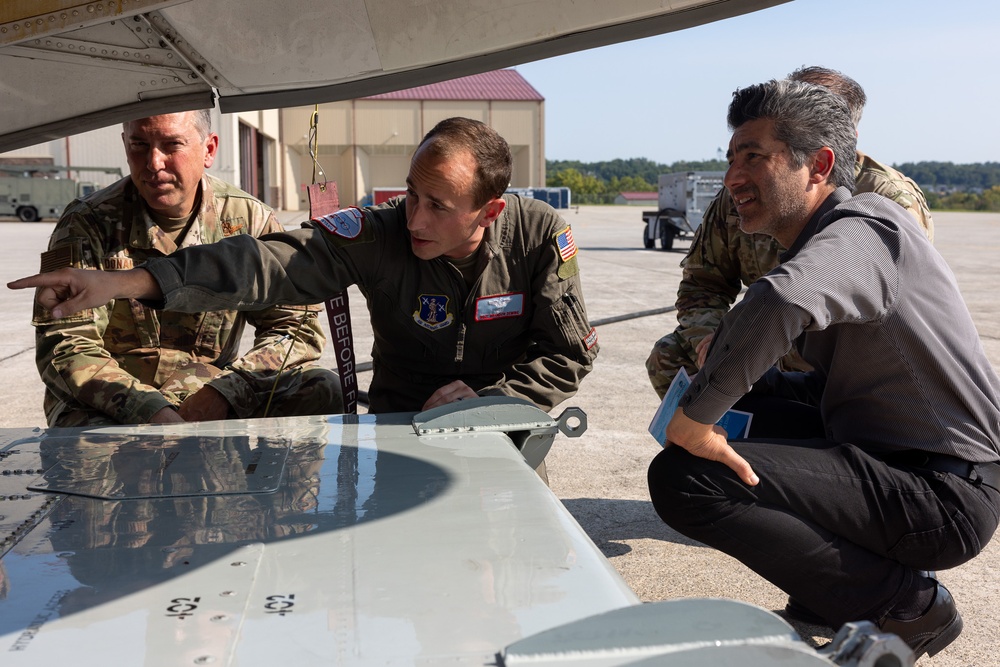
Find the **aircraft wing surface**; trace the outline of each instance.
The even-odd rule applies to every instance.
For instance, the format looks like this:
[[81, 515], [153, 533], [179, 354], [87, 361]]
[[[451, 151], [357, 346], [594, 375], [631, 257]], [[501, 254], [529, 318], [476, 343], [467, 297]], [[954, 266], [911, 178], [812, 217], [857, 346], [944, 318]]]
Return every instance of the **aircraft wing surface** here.
[[602, 0], [438, 0], [418, 2], [403, 0], [110, 0], [4, 0], [0, 8], [0, 152], [144, 116], [213, 106], [216, 94], [223, 113], [304, 105], [366, 96], [431, 83], [585, 49], [686, 28], [780, 4], [789, 0], [631, 0], [625, 3]]
[[226, 665], [231, 667], [413, 665], [636, 667], [640, 665], [769, 667], [779, 661], [789, 667], [912, 666], [912, 654], [899, 638], [848, 624], [823, 652], [807, 646], [786, 622], [767, 610], [728, 600], [673, 600], [643, 605], [533, 469], [550, 448], [557, 431], [576, 436], [586, 429], [586, 416], [576, 410], [577, 427], [564, 414], [557, 420], [519, 399], [479, 398], [414, 414], [279, 418], [178, 425], [0, 431], [0, 649], [4, 667]]
[[[4, 667], [51, 665], [395, 665], [490, 664], [503, 646], [561, 623], [636, 604], [637, 598], [502, 431], [461, 426], [418, 434], [407, 415], [285, 418], [181, 425], [90, 429], [6, 430], [0, 433], [0, 646]], [[556, 433], [543, 425], [542, 440]]]

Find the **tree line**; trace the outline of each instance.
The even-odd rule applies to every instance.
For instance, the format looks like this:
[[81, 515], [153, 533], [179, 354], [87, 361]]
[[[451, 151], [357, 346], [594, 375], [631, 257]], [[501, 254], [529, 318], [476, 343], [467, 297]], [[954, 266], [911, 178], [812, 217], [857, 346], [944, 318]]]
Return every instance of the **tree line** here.
[[[643, 158], [633, 158], [596, 162], [587, 162], [564, 160], [546, 160], [547, 185], [551, 187], [569, 187], [575, 203], [582, 204], [611, 204], [620, 192], [656, 192], [659, 174], [690, 171], [725, 171], [727, 164], [724, 160], [680, 161], [668, 165]], [[922, 187], [932, 209], [976, 210], [1000, 211], [1000, 162], [961, 164], [928, 161], [904, 163], [892, 166], [910, 177]]]
[[723, 160], [691, 161], [679, 161], [669, 165], [658, 163], [645, 158], [631, 158], [585, 163], [580, 161], [546, 160], [546, 185], [550, 187], [567, 187], [571, 190], [573, 201], [578, 204], [611, 204], [621, 192], [657, 192], [659, 174], [690, 171], [724, 171], [728, 164]]

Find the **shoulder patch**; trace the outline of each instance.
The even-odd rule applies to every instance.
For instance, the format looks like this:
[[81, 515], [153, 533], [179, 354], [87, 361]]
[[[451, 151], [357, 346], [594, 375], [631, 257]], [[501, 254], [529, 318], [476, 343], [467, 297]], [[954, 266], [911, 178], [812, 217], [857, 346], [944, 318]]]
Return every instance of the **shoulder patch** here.
[[[77, 240], [68, 243], [64, 243], [42, 253], [39, 273], [45, 273], [68, 267], [83, 268], [82, 259], [83, 249], [81, 241]], [[53, 318], [50, 312], [34, 301], [32, 315], [32, 325], [37, 326], [45, 326], [53, 324], [67, 324], [93, 322], [95, 318], [94, 309], [88, 309], [57, 320]]]
[[359, 208], [353, 207], [335, 212], [318, 218], [314, 218], [313, 221], [320, 225], [328, 231], [336, 235], [346, 239], [354, 239], [360, 235], [364, 227], [364, 214]]
[[43, 252], [40, 259], [40, 273], [45, 273], [68, 267], [79, 267], [79, 244], [68, 244], [59, 246]]
[[566, 262], [573, 258], [577, 253], [578, 249], [573, 238], [571, 228], [567, 225], [564, 229], [557, 233], [555, 238], [557, 247], [562, 261]]
[[575, 243], [570, 226], [567, 225], [553, 237], [558, 252], [560, 257], [560, 261], [557, 274], [560, 279], [565, 280], [575, 275], [579, 272], [576, 256], [579, 251]]

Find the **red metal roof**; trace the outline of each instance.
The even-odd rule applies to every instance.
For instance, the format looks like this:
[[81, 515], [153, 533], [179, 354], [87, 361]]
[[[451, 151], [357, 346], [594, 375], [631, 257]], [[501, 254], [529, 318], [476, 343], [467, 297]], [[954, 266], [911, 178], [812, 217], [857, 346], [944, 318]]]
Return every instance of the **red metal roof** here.
[[363, 98], [378, 100], [479, 100], [544, 101], [544, 97], [525, 80], [515, 69], [503, 69], [437, 83]]

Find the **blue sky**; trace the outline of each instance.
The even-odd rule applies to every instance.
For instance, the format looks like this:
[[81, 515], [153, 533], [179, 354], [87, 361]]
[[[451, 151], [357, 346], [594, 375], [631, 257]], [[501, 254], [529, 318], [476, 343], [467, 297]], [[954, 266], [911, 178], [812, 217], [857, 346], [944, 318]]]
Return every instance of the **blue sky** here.
[[962, 163], [1000, 160], [1000, 3], [996, 0], [794, 0], [786, 4], [680, 32], [609, 46], [518, 66], [517, 70], [545, 97], [546, 158], [591, 161], [644, 157], [663, 163], [713, 158], [729, 142], [725, 114], [733, 89], [784, 75], [803, 65], [820, 65], [837, 69], [857, 80], [865, 89], [869, 100], [860, 126], [859, 149], [886, 163], [932, 160]]

